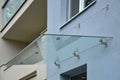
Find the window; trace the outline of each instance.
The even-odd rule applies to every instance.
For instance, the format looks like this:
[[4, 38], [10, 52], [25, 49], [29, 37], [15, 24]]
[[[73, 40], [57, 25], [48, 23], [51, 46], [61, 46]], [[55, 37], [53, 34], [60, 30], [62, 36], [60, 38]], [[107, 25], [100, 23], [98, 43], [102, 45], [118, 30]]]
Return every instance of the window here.
[[94, 0], [68, 0], [68, 19], [72, 18], [74, 16], [78, 13], [79, 13], [85, 9], [87, 7], [94, 2], [96, 1]]
[[61, 74], [61, 80], [87, 80], [87, 64], [81, 66], [66, 72]]
[[10, 0], [4, 0], [3, 3], [2, 8], [4, 8], [7, 4], [9, 1]]
[[86, 72], [83, 72], [83, 73], [72, 76], [70, 80], [87, 80]]
[[4, 0], [2, 8], [3, 12], [3, 27], [6, 26], [17, 13], [21, 8], [26, 1], [27, 0]]

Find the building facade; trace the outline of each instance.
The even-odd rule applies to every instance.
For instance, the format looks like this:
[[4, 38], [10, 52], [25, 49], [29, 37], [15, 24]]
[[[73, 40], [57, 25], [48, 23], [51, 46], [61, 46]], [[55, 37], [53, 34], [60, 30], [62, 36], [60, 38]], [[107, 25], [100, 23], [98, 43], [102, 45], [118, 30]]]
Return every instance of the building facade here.
[[118, 69], [120, 66], [119, 62], [120, 60], [119, 55], [120, 51], [119, 36], [119, 26], [120, 22], [119, 15], [120, 11], [118, 9], [120, 8], [119, 4], [119, 0], [48, 0], [48, 33], [55, 34], [62, 34], [60, 35], [54, 35], [52, 39], [50, 38], [49, 40], [53, 40], [49, 47], [47, 71], [47, 79], [50, 80], [118, 80], [120, 79], [119, 75], [120, 73]]
[[120, 51], [119, 34], [119, 26], [120, 22], [119, 15], [120, 13], [119, 8], [120, 8], [119, 4], [120, 0], [0, 0], [0, 8], [1, 6], [0, 13], [0, 31], [1, 29], [0, 38], [0, 73], [0, 80], [58, 80], [119, 80], [120, 78], [119, 74], [120, 74], [119, 70], [120, 64], [119, 65], [120, 58], [120, 54], [119, 56]]
[[46, 31], [47, 25], [47, 0], [0, 0], [0, 32], [1, 30], [0, 37], [0, 80], [42, 80], [46, 79], [46, 65], [44, 57], [43, 57], [41, 52], [42, 52], [39, 44], [41, 43], [39, 40], [39, 43], [37, 38], [44, 32]]

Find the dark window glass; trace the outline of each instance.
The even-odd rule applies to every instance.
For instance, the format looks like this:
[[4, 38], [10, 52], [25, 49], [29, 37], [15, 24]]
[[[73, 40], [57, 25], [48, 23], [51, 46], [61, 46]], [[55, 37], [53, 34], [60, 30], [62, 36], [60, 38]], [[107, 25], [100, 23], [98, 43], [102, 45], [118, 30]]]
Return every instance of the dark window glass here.
[[86, 72], [79, 74], [72, 77], [71, 76], [71, 80], [87, 80]]
[[70, 4], [69, 5], [70, 10], [69, 8], [69, 13], [70, 11], [69, 15], [70, 13], [69, 18], [70, 18], [74, 16], [78, 13], [85, 9], [88, 5], [89, 5], [95, 0], [69, 0]]
[[79, 0], [71, 0], [70, 5], [71, 10], [70, 11], [71, 15], [70, 13], [70, 17], [72, 17], [79, 12]]

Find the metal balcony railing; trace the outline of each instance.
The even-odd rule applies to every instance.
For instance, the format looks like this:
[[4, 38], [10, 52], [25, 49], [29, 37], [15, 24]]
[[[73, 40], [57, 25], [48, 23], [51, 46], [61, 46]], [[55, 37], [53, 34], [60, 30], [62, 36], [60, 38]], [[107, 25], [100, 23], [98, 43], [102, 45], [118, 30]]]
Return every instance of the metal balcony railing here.
[[2, 8], [3, 10], [3, 27], [8, 24], [15, 15], [23, 5], [26, 1], [27, 0], [4, 0], [4, 3]]

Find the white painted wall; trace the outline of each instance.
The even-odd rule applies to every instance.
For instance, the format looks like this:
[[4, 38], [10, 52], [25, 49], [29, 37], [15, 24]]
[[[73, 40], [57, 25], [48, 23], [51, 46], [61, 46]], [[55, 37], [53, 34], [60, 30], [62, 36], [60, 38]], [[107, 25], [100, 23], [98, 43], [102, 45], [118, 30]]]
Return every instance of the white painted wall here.
[[4, 64], [16, 56], [18, 52], [20, 52], [23, 48], [27, 46], [27, 43], [19, 42], [11, 40], [1, 39], [0, 40], [0, 58], [1, 56], [0, 60], [0, 64]]
[[32, 65], [14, 65], [6, 70], [4, 72], [5, 67], [2, 67], [1, 70], [1, 80], [18, 80], [26, 76], [35, 71], [37, 71], [37, 75], [35, 80], [42, 80], [46, 79], [46, 64], [45, 66], [44, 62], [39, 62], [39, 63]]

